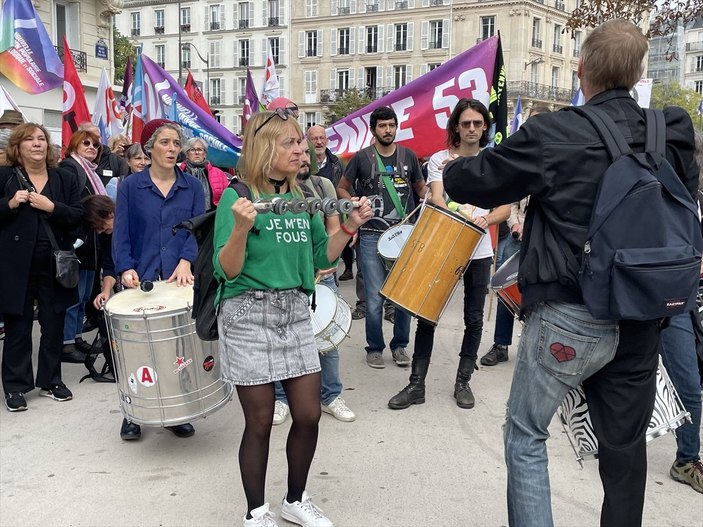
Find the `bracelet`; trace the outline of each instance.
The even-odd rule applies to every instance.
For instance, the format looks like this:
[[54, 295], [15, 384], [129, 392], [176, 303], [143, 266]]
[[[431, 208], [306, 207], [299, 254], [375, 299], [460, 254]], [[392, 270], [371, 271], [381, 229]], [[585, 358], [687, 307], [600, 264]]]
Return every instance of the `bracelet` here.
[[356, 231], [351, 231], [346, 227], [344, 223], [341, 223], [340, 226], [342, 231], [349, 236], [352, 237], [356, 234]]

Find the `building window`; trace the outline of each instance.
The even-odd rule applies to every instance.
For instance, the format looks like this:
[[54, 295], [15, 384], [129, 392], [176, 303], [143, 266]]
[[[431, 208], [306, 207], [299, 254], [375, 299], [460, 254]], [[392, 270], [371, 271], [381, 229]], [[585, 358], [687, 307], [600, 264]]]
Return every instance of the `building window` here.
[[306, 18], [310, 17], [314, 17], [318, 16], [318, 1], [316, 0], [306, 0]]
[[338, 53], [341, 55], [346, 55], [350, 53], [350, 28], [342, 28], [338, 30], [338, 44], [339, 42]]
[[695, 91], [700, 94], [703, 94], [703, 81], [695, 81], [694, 86]]
[[[366, 8], [367, 12], [378, 12], [379, 10], [379, 4], [377, 0], [368, 0]], [[365, 0], [359, 0], [363, 2]]]
[[495, 35], [495, 31], [496, 23], [495, 16], [485, 16], [481, 18], [481, 39], [485, 40]]
[[280, 41], [279, 37], [270, 37], [269, 40], [269, 45], [274, 63], [277, 66], [280, 62]]
[[213, 68], [219, 68], [221, 63], [221, 41], [218, 40], [209, 42], [209, 55], [210, 56], [206, 57], [208, 61], [207, 66]]
[[441, 66], [441, 63], [432, 63], [428, 64], [428, 71], [431, 71]]
[[239, 22], [238, 27], [241, 29], [249, 28], [250, 24], [249, 14], [250, 10], [249, 2], [239, 2]]
[[395, 24], [395, 51], [407, 51], [408, 47], [408, 23]]
[[239, 89], [238, 94], [238, 102], [239, 104], [243, 104], [245, 103], [246, 95], [246, 79], [247, 78], [243, 77], [238, 79], [238, 83]]
[[572, 71], [571, 82], [571, 87], [572, 93], [575, 93], [579, 88], [579, 83], [578, 72], [576, 71]]
[[700, 72], [703, 71], [703, 55], [700, 55], [696, 57], [696, 72]]
[[398, 89], [406, 84], [406, 66], [394, 66], [393, 73], [394, 71], [394, 89]]
[[443, 30], [443, 20], [436, 20], [434, 21], [430, 21], [430, 25], [429, 46], [430, 49], [438, 49], [442, 48]]
[[582, 32], [580, 31], [575, 31], [573, 37], [574, 44], [573, 51], [573, 56], [575, 57], [579, 57], [580, 55], [581, 46], [582, 40]]
[[190, 7], [182, 7], [180, 13], [180, 19], [181, 31], [186, 32], [190, 32], [191, 28], [191, 11]]
[[210, 105], [217, 105], [222, 104], [221, 95], [221, 79], [215, 78], [216, 79], [211, 79], [210, 84]]
[[551, 76], [551, 87], [554, 88], [558, 88], [559, 84], [559, 73], [560, 71], [558, 67], [552, 67]]
[[542, 48], [541, 31], [541, 19], [534, 17], [532, 27], [532, 47]]
[[313, 103], [317, 102], [318, 91], [317, 82], [317, 71], [305, 71], [304, 76], [305, 103]]
[[158, 9], [154, 11], [154, 28], [155, 34], [164, 34], [164, 9]]
[[131, 15], [131, 36], [139, 36], [140, 34], [141, 16], [141, 12], [132, 12]]
[[279, 26], [279, 0], [268, 0], [268, 27], [275, 27]]
[[317, 125], [316, 118], [316, 112], [305, 112], [305, 128], [306, 130], [313, 126]]
[[338, 14], [340, 15], [351, 14], [350, 0], [339, 0], [338, 9]]
[[182, 67], [185, 68], [191, 68], [191, 55], [190, 46], [186, 46], [181, 49], [181, 59]]
[[535, 63], [530, 66], [531, 70], [530, 71], [530, 82], [534, 84], [538, 83], [538, 65], [539, 64]]
[[373, 53], [377, 52], [378, 48], [378, 26], [368, 26], [366, 29], [366, 41], [366, 51], [369, 53]]
[[223, 29], [221, 22], [222, 13], [223, 13], [221, 5], [210, 5], [209, 8], [209, 30], [213, 31]]
[[350, 86], [350, 74], [348, 69], [337, 70], [337, 85], [338, 93], [343, 94], [349, 90]]
[[239, 66], [249, 66], [250, 64], [249, 59], [250, 61], [250, 43], [248, 39], [243, 39], [239, 41]]
[[317, 40], [317, 31], [306, 31], [306, 57], [312, 57], [317, 56], [318, 41]]
[[160, 67], [165, 69], [165, 46], [163, 45], [156, 45], [155, 48], [155, 54], [156, 62]]
[[562, 33], [562, 26], [558, 24], [555, 24], [553, 34], [553, 52], [558, 53], [563, 53], [563, 47], [561, 43]]

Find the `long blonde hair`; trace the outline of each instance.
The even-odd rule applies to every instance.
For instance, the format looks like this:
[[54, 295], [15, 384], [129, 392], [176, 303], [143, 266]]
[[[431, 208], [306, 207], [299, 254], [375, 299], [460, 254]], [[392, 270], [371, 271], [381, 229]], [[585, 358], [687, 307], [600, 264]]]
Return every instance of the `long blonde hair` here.
[[[304, 135], [296, 120], [289, 114], [287, 119], [282, 118], [280, 112], [257, 112], [250, 119], [245, 127], [241, 155], [237, 168], [242, 177], [251, 189], [253, 197], [257, 198], [261, 194], [275, 159], [277, 140], [283, 135], [289, 133], [291, 125], [302, 140]], [[304, 195], [297, 182], [297, 173], [286, 177], [291, 194]]]

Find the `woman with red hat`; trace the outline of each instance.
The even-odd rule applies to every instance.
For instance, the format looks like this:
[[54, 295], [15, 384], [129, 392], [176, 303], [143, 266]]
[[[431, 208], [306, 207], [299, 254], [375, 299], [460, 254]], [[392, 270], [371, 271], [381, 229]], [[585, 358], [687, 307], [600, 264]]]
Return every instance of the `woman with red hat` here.
[[[136, 287], [139, 281], [160, 279], [186, 286], [193, 284], [192, 264], [197, 256], [197, 245], [194, 238], [182, 230], [172, 235], [172, 227], [185, 220], [204, 213], [205, 196], [201, 183], [191, 175], [183, 173], [176, 163], [181, 147], [181, 131], [177, 124], [164, 119], [154, 119], [145, 125], [141, 135], [141, 145], [151, 160], [151, 165], [140, 172], [129, 177], [119, 186], [113, 234], [113, 255], [116, 273], [121, 274], [121, 284], [128, 288]], [[125, 440], [140, 439], [141, 431], [139, 426], [124, 419], [121, 430], [121, 437]], [[187, 424], [168, 427], [177, 437], [191, 437], [194, 433], [193, 425]]]

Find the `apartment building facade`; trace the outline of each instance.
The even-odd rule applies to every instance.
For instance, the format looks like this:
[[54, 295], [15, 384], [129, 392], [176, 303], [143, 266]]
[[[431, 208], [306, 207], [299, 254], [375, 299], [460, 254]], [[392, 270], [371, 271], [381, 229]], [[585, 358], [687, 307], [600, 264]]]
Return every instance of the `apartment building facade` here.
[[[112, 80], [114, 72], [113, 51], [113, 17], [120, 12], [124, 0], [84, 0], [80, 2], [68, 0], [42, 0], [32, 2], [59, 56], [63, 60], [64, 36], [67, 40], [72, 58], [84, 86], [89, 109], [93, 109], [101, 73], [104, 67]], [[0, 84], [5, 87], [29, 120], [45, 125], [51, 133], [54, 142], [60, 144], [61, 138], [63, 95], [63, 88], [57, 88], [37, 96], [24, 92], [12, 84], [4, 76], [0, 76]], [[0, 0], [0, 12], [4, 1]]]
[[684, 33], [685, 44], [682, 55], [683, 83], [685, 87], [693, 89], [703, 97], [703, 19], [698, 19], [687, 26]]

